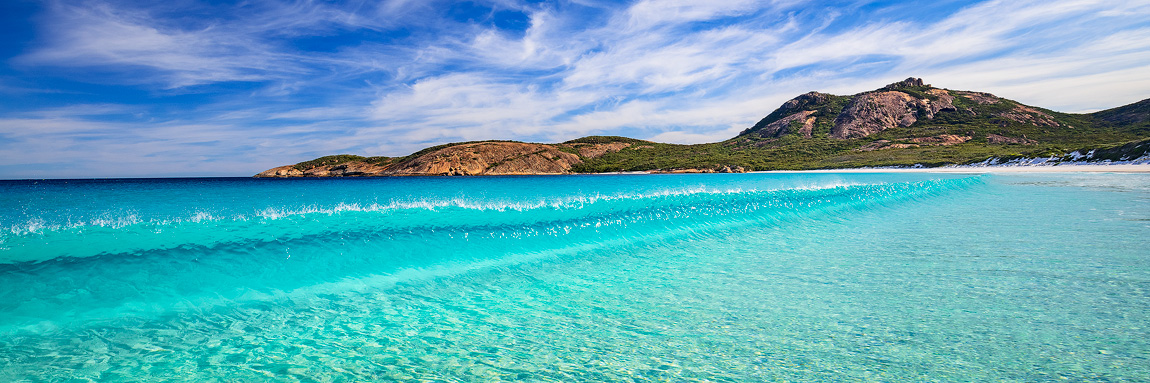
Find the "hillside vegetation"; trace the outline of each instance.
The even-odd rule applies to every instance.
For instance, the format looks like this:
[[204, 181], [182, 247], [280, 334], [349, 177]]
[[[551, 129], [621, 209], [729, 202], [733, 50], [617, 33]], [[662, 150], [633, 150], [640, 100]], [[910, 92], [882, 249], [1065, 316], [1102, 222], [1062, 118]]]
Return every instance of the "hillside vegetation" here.
[[335, 155], [268, 170], [257, 176], [280, 177], [305, 176], [551, 174], [638, 171], [685, 172], [791, 170], [893, 166], [936, 166], [982, 162], [991, 158], [1047, 157], [1092, 152], [1097, 160], [1125, 158], [1144, 154], [1150, 145], [1150, 100], [1089, 114], [1068, 114], [1030, 106], [987, 93], [935, 88], [914, 77], [873, 91], [847, 96], [810, 92], [793, 98], [735, 137], [721, 142], [691, 145], [667, 144], [614, 136], [589, 136], [557, 144], [539, 144], [508, 141], [484, 141], [439, 145], [399, 158]]

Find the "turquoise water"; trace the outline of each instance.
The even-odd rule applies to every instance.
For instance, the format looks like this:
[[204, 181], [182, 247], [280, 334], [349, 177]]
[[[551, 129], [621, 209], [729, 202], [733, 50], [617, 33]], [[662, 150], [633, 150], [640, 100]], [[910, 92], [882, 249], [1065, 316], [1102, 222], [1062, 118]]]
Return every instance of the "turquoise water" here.
[[453, 178], [84, 180], [78, 181], [0, 181], [0, 381], [773, 381], [1149, 381], [1150, 365], [1150, 174], [963, 175], [919, 174], [716, 174]]

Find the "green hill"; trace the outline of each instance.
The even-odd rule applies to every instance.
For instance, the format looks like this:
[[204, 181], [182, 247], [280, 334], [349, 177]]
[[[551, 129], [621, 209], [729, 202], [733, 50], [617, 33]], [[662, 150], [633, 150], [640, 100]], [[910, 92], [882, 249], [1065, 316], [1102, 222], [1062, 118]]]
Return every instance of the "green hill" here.
[[[737, 136], [721, 142], [691, 145], [667, 144], [613, 136], [590, 136], [558, 144], [534, 144], [487, 141], [440, 145], [401, 158], [363, 157], [347, 155], [330, 156], [290, 166], [294, 171], [271, 169], [260, 176], [423, 175], [410, 169], [452, 169], [425, 174], [498, 174], [577, 173], [634, 171], [729, 171], [792, 170], [886, 166], [934, 166], [974, 163], [992, 158], [1049, 157], [1093, 150], [1103, 159], [1127, 159], [1145, 154], [1150, 134], [1150, 99], [1091, 114], [1069, 114], [1027, 105], [987, 93], [936, 88], [914, 77], [879, 89], [848, 96], [810, 92], [791, 99]], [[425, 166], [427, 161], [438, 161], [436, 166]]]

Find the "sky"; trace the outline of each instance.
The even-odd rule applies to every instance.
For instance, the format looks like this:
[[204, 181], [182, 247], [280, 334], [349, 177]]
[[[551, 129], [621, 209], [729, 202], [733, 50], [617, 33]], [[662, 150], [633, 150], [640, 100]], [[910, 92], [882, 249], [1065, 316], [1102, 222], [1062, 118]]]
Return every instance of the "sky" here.
[[1150, 1], [1093, 0], [991, 1], [766, 1], [720, 0], [697, 1], [501, 0], [477, 1], [395, 0], [376, 1], [3, 0], [0, 11], [0, 179], [228, 176], [249, 176], [263, 170], [331, 154], [402, 156], [441, 143], [489, 139], [560, 142], [589, 135], [618, 135], [671, 143], [716, 142], [735, 136], [792, 97], [811, 90], [852, 95], [912, 76], [938, 87], [989, 92], [1025, 103], [1065, 112], [1091, 112], [1150, 98]]

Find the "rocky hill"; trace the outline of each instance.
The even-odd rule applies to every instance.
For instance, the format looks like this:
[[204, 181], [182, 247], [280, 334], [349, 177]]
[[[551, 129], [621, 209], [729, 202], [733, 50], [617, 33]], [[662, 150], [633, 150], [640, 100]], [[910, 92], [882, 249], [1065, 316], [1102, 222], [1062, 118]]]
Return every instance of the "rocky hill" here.
[[278, 167], [259, 173], [256, 177], [312, 177], [345, 176], [464, 175], [517, 175], [540, 174], [569, 174], [573, 166], [582, 163], [584, 159], [592, 159], [632, 146], [634, 142], [623, 142], [609, 138], [603, 142], [582, 142], [576, 141], [559, 144], [542, 144], [500, 141], [488, 141], [451, 144], [429, 148], [403, 158], [365, 157], [350, 155], [329, 156], [298, 164]]
[[1103, 152], [1144, 149], [1146, 145], [1132, 144], [1150, 137], [1150, 100], [1090, 114], [1067, 114], [1030, 106], [987, 93], [936, 88], [914, 77], [876, 90], [848, 96], [811, 92], [795, 97], [734, 138], [722, 142], [693, 145], [663, 144], [621, 137], [592, 136], [557, 144], [487, 141], [440, 145], [400, 158], [335, 155], [263, 171], [256, 177], [309, 177], [344, 176], [565, 174], [570, 173], [625, 171], [686, 172], [735, 172], [756, 170], [838, 168], [869, 166], [933, 166], [981, 162], [993, 158], [1009, 158], [1063, 156], [1093, 150]]

